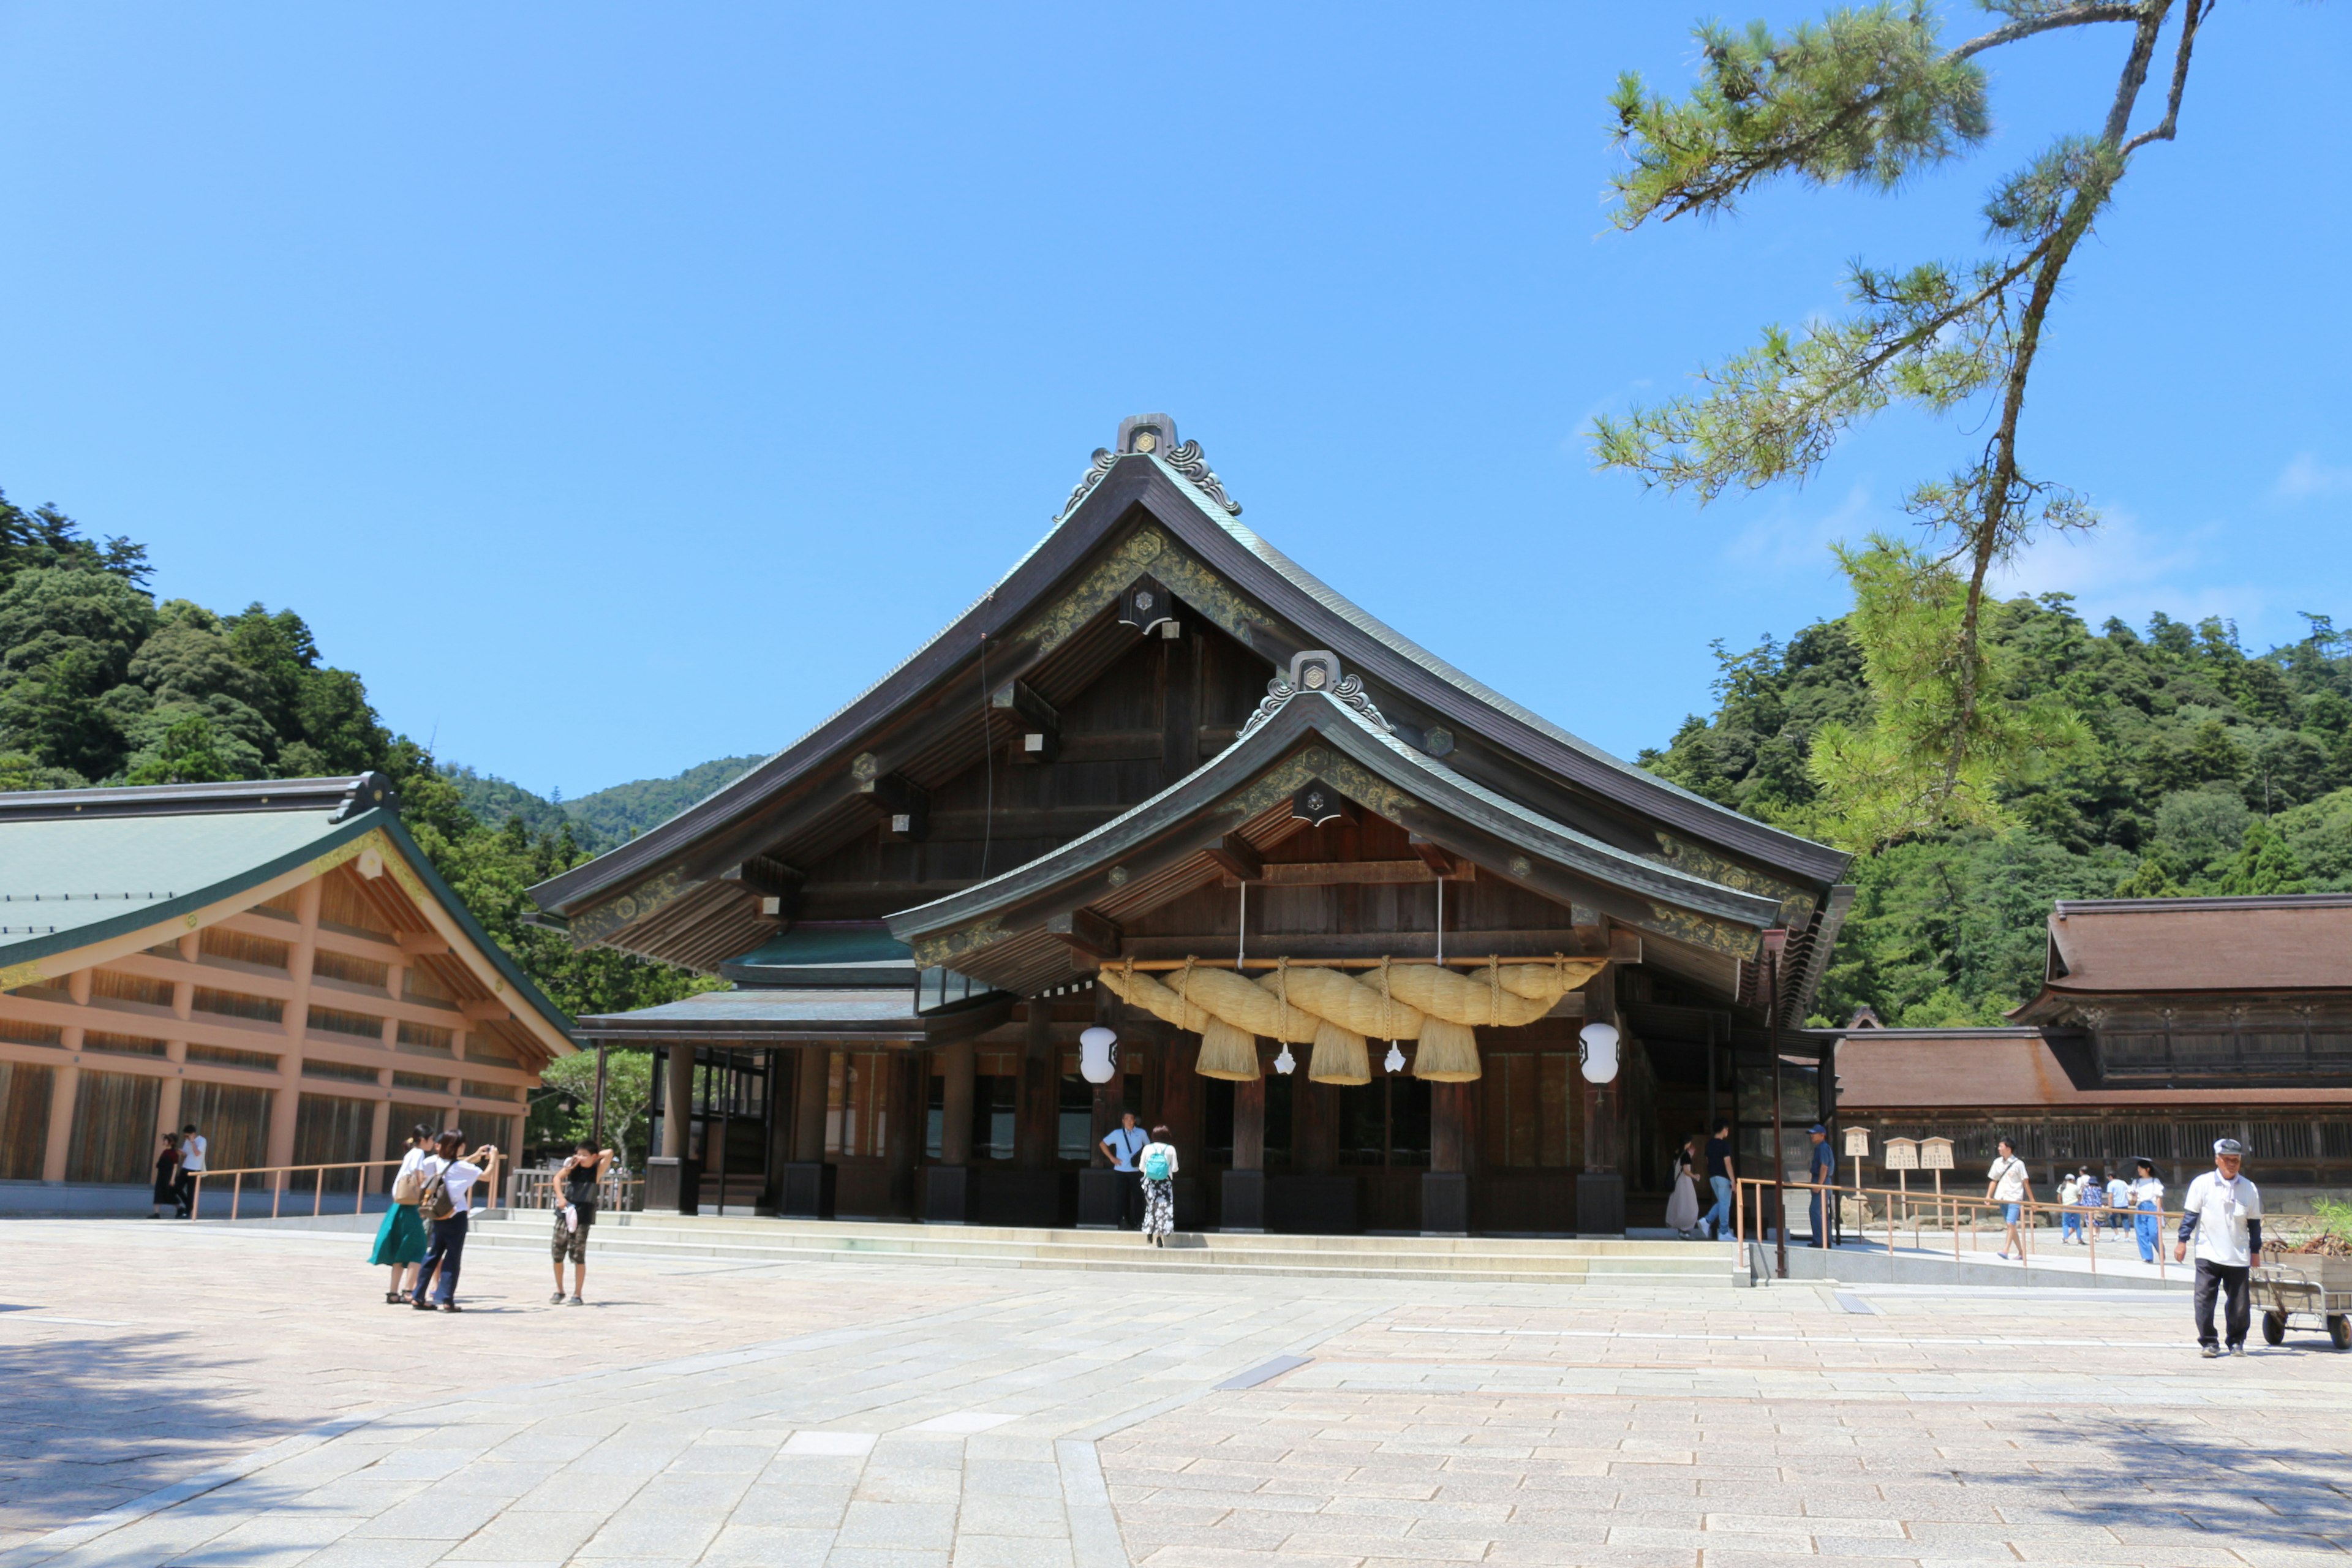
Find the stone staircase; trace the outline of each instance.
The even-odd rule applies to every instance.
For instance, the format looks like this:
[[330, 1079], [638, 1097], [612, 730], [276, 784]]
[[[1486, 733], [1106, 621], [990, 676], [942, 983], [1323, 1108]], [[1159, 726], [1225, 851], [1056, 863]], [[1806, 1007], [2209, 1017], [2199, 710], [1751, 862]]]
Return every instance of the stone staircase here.
[[[1448, 1279], [1573, 1286], [1615, 1282], [1715, 1289], [1746, 1282], [1731, 1244], [1599, 1238], [1538, 1239], [1349, 1236], [1181, 1234], [1153, 1248], [1132, 1232], [916, 1225], [901, 1223], [607, 1213], [596, 1220], [594, 1248], [602, 1255], [773, 1263], [864, 1261], [1019, 1268], [1055, 1268], [1160, 1274], [1280, 1276], [1336, 1279]], [[467, 1246], [545, 1249], [550, 1221], [544, 1211], [504, 1211], [477, 1216]]]

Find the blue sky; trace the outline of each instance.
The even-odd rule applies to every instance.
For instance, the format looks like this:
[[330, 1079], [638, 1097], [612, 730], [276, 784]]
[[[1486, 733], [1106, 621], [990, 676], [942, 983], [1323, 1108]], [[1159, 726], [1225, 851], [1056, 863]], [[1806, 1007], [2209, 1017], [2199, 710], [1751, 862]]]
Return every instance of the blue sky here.
[[[1967, 431], [1897, 416], [1851, 440], [1812, 485], [1698, 507], [1591, 470], [1580, 432], [1594, 413], [1663, 394], [1769, 323], [1834, 307], [1843, 263], [1973, 255], [1983, 191], [2033, 147], [2103, 116], [2122, 30], [2088, 29], [1994, 57], [1996, 140], [1896, 197], [1777, 189], [1732, 221], [1609, 232], [1603, 95], [1621, 67], [1686, 83], [1692, 8], [1633, 5], [157, 6], [0, 5], [0, 194], [16, 238], [0, 252], [0, 488], [151, 543], [164, 595], [300, 610], [332, 661], [362, 671], [387, 720], [457, 760], [567, 795], [784, 743], [936, 631], [1028, 546], [1122, 414], [1164, 408], [1204, 447], [1254, 526], [1359, 602], [1482, 678], [1621, 753], [1662, 742], [1707, 697], [1712, 637], [1742, 646], [1842, 607], [1826, 543], [1894, 523], [1903, 489], [1959, 459]], [[2179, 143], [2147, 151], [2071, 277], [2028, 411], [2027, 460], [2109, 510], [2102, 537], [2034, 556], [2022, 585], [2075, 592], [2091, 616], [2229, 615], [2256, 646], [2299, 635], [2304, 609], [2352, 620], [2352, 432], [2344, 200], [2352, 135], [2336, 103], [2352, 8], [2271, 2], [2221, 6], [2207, 27]]]

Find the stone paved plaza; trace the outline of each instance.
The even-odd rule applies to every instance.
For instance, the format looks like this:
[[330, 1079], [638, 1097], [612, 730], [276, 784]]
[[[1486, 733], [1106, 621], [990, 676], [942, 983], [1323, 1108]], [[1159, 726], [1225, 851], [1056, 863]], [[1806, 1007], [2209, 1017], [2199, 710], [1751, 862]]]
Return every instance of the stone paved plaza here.
[[2352, 1564], [2352, 1362], [2307, 1334], [2236, 1362], [2197, 1359], [2179, 1295], [1778, 1287], [1752, 1291], [1193, 1279], [890, 1263], [753, 1266], [615, 1260], [591, 1270], [592, 1309], [550, 1307], [543, 1255], [485, 1248], [467, 1260], [467, 1314], [427, 1317], [386, 1307], [356, 1237], [142, 1224], [24, 1221], [5, 1226], [0, 1567], [636, 1563], [909, 1565], [1576, 1563], [1742, 1568], [1831, 1556], [1946, 1563]]

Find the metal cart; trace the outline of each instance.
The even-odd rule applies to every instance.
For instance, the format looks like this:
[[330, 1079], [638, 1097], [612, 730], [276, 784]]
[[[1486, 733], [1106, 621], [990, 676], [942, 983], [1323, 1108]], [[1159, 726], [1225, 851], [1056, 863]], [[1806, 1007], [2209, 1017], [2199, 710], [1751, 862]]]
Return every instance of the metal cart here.
[[2296, 1261], [2264, 1264], [2254, 1268], [2250, 1285], [2251, 1308], [2260, 1315], [2263, 1341], [2273, 1347], [2281, 1343], [2291, 1325], [2324, 1330], [2337, 1351], [2352, 1349], [2352, 1258], [2313, 1257]]

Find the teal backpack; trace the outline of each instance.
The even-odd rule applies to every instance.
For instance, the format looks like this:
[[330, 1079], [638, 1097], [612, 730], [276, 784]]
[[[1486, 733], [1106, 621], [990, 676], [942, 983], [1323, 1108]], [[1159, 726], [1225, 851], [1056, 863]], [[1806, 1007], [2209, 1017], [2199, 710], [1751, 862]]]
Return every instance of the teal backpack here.
[[1147, 1147], [1142, 1155], [1141, 1171], [1147, 1180], [1160, 1182], [1169, 1180], [1171, 1173], [1170, 1150], [1166, 1145], [1155, 1143]]

